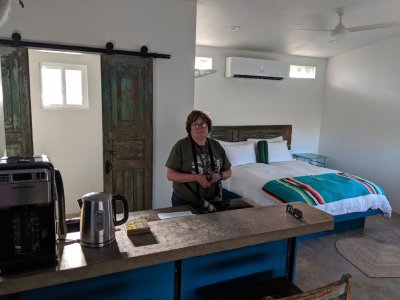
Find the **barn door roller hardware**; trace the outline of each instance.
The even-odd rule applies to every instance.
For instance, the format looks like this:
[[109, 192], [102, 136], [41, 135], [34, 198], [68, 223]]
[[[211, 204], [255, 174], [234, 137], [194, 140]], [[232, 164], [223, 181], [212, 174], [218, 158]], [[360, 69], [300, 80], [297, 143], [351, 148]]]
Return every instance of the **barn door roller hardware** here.
[[141, 46], [140, 52], [121, 50], [114, 50], [114, 44], [110, 42], [107, 43], [105, 48], [99, 48], [80, 46], [46, 43], [39, 42], [21, 41], [21, 34], [17, 33], [12, 33], [12, 40], [4, 39], [0, 39], [0, 44], [18, 47], [21, 46], [35, 48], [47, 49], [60, 50], [72, 51], [83, 52], [98, 53], [109, 54], [116, 54], [132, 56], [136, 56], [146, 58], [156, 58], [171, 59], [171, 54], [149, 53], [148, 50], [148, 46]]

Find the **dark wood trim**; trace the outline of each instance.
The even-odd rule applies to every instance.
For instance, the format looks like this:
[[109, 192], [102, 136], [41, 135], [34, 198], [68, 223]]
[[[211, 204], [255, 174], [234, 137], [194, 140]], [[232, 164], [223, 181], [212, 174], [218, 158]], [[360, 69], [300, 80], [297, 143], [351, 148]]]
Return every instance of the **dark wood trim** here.
[[297, 247], [296, 237], [293, 237], [288, 239], [287, 252], [286, 264], [285, 277], [292, 282], [294, 282], [294, 272], [296, 256], [296, 245]]
[[249, 126], [213, 126], [211, 132], [209, 136], [215, 139], [230, 142], [246, 141], [249, 138], [271, 138], [279, 136], [283, 136], [283, 139], [287, 141], [288, 148], [291, 149], [292, 125], [251, 125]]
[[180, 300], [181, 298], [181, 293], [182, 269], [182, 260], [176, 260], [174, 263], [174, 300]]

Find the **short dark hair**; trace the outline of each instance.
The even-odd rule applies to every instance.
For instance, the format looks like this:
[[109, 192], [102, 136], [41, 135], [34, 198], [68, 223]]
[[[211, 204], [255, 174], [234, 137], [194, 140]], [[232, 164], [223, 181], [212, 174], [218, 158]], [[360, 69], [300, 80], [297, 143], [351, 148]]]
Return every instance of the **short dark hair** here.
[[189, 136], [191, 135], [191, 127], [194, 122], [199, 118], [203, 119], [206, 123], [208, 127], [208, 131], [210, 132], [212, 127], [212, 121], [208, 113], [203, 111], [198, 110], [194, 110], [188, 115], [186, 123], [186, 130]]

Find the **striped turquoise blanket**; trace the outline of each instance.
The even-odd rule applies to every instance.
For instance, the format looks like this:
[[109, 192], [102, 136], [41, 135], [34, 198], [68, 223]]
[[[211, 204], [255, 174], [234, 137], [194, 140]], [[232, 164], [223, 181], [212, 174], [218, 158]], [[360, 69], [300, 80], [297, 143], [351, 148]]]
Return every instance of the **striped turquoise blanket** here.
[[281, 202], [285, 203], [301, 201], [313, 206], [317, 205], [341, 200], [342, 199], [353, 198], [365, 195], [374, 194], [385, 194], [382, 188], [372, 182], [357, 176], [346, 173], [329, 173], [327, 174], [306, 176], [292, 177], [284, 178], [267, 182], [262, 188], [263, 192], [272, 198]]

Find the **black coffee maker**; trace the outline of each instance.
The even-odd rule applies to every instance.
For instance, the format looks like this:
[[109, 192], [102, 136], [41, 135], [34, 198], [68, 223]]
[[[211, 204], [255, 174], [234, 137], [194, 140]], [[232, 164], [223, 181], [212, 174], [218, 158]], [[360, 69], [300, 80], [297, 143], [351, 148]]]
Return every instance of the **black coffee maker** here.
[[4, 274], [16, 271], [24, 270], [34, 267], [55, 263], [57, 258], [56, 251], [56, 233], [64, 237], [66, 233], [64, 193], [61, 175], [54, 167], [46, 155], [30, 157], [5, 157], [0, 159], [0, 272]]

